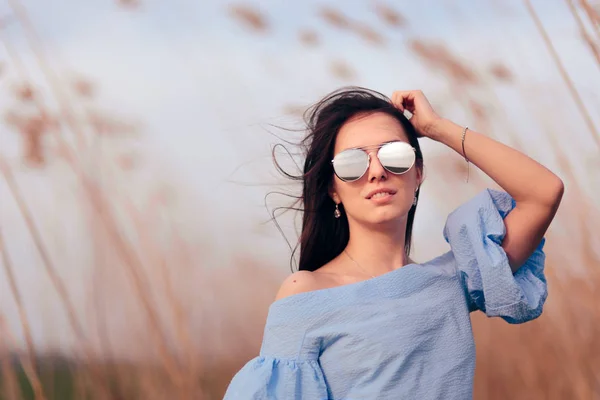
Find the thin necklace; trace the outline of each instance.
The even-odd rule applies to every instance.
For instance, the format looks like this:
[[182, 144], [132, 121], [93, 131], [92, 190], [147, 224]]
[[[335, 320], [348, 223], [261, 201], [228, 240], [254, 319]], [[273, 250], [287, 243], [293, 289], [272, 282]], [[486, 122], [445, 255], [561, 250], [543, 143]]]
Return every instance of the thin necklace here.
[[343, 251], [360, 269], [368, 275], [369, 275], [373, 278], [377, 277], [375, 276], [370, 273], [360, 265], [357, 261], [352, 258], [348, 252], [344, 249]]

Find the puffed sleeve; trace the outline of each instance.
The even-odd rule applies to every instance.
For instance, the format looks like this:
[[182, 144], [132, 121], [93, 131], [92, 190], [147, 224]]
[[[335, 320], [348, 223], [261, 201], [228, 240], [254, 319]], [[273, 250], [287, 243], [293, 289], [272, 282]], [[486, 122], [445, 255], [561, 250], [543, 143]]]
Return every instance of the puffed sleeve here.
[[328, 399], [326, 383], [319, 364], [317, 360], [301, 360], [285, 359], [269, 356], [258, 356], [247, 363], [234, 377], [230, 383], [224, 398], [225, 400], [272, 399], [320, 399]]
[[299, 303], [294, 300], [284, 299], [271, 306], [265, 328], [260, 354], [245, 364], [235, 375], [229, 384], [225, 395], [224, 400], [274, 399], [296, 400], [307, 399], [324, 400], [328, 399], [328, 390], [325, 378], [319, 362], [320, 344], [319, 338], [313, 338], [305, 332], [305, 316], [301, 307], [302, 302], [294, 307], [290, 307], [291, 302]]
[[456, 262], [456, 266], [465, 290], [470, 311], [480, 310], [490, 317], [501, 317], [509, 323], [522, 323], [537, 318], [541, 313], [548, 293], [546, 279], [544, 273], [545, 255], [543, 251], [545, 240], [544, 238], [532, 254], [518, 270], [513, 274], [506, 254], [501, 246], [502, 241], [506, 233], [504, 219], [515, 206], [515, 201], [508, 193], [487, 189], [459, 207], [448, 216], [444, 229], [444, 238], [449, 243]]

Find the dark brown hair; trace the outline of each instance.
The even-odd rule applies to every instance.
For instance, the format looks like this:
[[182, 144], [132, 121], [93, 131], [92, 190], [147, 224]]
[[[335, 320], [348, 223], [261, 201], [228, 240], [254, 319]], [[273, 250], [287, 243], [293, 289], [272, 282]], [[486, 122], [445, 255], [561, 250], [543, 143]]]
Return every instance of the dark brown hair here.
[[[403, 113], [394, 106], [389, 98], [379, 92], [359, 87], [345, 87], [330, 93], [307, 110], [304, 115], [306, 124], [307, 134], [299, 144], [305, 160], [302, 174], [294, 175], [286, 172], [276, 160], [274, 147], [273, 158], [277, 169], [287, 177], [302, 182], [302, 195], [296, 198], [296, 204], [300, 203], [299, 207], [289, 207], [303, 212], [302, 227], [298, 243], [292, 253], [292, 262], [296, 249], [300, 246], [299, 270], [314, 271], [338, 256], [347, 245], [349, 238], [349, 229], [347, 217], [340, 203], [341, 218], [334, 218], [335, 204], [328, 193], [335, 173], [330, 161], [333, 157], [336, 138], [341, 127], [352, 117], [358, 114], [367, 114], [379, 112], [393, 116], [402, 126], [410, 143], [416, 150], [416, 167], [423, 168], [423, 156], [419, 145], [417, 132]], [[405, 239], [405, 252], [410, 255], [412, 232], [416, 206], [412, 206], [408, 214]], [[420, 189], [415, 193], [418, 199]]]

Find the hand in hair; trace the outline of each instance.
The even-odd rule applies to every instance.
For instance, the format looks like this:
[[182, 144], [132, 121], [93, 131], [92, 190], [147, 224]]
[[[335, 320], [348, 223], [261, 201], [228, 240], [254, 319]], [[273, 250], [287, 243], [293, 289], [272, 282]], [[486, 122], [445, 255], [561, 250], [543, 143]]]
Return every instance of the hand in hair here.
[[395, 91], [392, 96], [392, 103], [403, 112], [408, 110], [412, 115], [410, 121], [417, 131], [419, 135], [433, 139], [437, 139], [433, 136], [434, 130], [432, 128], [441, 118], [433, 109], [430, 103], [421, 90], [412, 90], [410, 91]]

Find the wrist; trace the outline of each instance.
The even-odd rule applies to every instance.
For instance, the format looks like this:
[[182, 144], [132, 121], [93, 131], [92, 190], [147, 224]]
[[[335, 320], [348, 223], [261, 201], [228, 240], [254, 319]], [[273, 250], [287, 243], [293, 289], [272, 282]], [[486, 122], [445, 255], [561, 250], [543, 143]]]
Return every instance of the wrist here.
[[426, 136], [436, 141], [446, 144], [452, 136], [460, 127], [451, 121], [445, 118], [440, 117], [428, 124], [425, 130]]

